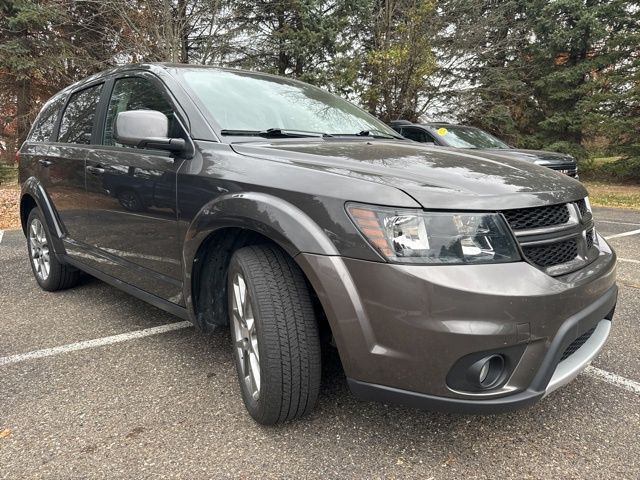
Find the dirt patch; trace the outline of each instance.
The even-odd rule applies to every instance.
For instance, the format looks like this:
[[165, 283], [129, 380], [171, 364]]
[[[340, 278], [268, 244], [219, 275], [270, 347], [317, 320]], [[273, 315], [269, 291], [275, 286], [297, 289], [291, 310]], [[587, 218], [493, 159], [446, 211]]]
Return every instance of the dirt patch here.
[[17, 185], [0, 186], [0, 230], [18, 229], [21, 228], [19, 213], [19, 201], [20, 191]]

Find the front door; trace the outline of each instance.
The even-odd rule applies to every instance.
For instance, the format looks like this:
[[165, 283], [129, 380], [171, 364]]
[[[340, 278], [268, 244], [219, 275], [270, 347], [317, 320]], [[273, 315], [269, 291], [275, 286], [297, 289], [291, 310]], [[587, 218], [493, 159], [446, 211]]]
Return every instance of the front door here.
[[182, 128], [176, 122], [172, 105], [162, 86], [148, 77], [131, 76], [116, 79], [107, 105], [100, 144], [89, 151], [86, 162], [87, 216], [85, 221], [86, 235], [82, 240], [100, 255], [101, 259], [94, 259], [96, 268], [148, 292], [175, 303], [183, 304], [182, 291], [181, 240], [178, 236], [176, 201], [176, 173], [181, 163], [167, 152], [129, 147], [117, 143], [113, 137], [116, 116], [123, 111], [145, 109], [161, 111], [169, 118], [170, 129]]

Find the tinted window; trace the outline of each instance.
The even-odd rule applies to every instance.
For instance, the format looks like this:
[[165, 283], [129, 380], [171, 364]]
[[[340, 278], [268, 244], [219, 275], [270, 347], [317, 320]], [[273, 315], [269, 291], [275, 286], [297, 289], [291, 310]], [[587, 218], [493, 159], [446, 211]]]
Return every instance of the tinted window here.
[[33, 142], [45, 142], [49, 141], [58, 117], [58, 112], [62, 105], [63, 99], [60, 98], [44, 108], [38, 117], [29, 136], [29, 140]]
[[428, 142], [433, 142], [433, 140], [424, 130], [416, 128], [402, 128], [402, 135], [411, 140], [423, 143]]
[[60, 108], [63, 102], [63, 99], [58, 99], [44, 108], [38, 117], [34, 126], [29, 136], [29, 141], [40, 142], [45, 142], [50, 140]]
[[79, 144], [89, 144], [91, 140], [91, 135], [97, 107], [102, 89], [102, 84], [74, 93], [70, 98], [62, 118], [58, 138], [59, 142]]
[[103, 144], [108, 145], [124, 146], [115, 142], [113, 138], [114, 125], [118, 113], [131, 110], [155, 110], [164, 113], [169, 119], [169, 136], [174, 137], [182, 136], [176, 130], [177, 126], [174, 118], [172, 106], [153, 82], [145, 78], [137, 77], [118, 79], [115, 83], [109, 104], [103, 137]]

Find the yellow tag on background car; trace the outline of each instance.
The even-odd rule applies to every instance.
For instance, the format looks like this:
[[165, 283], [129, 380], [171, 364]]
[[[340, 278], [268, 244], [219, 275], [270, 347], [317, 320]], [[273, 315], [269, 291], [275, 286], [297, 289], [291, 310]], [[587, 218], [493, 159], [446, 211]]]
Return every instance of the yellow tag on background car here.
[[446, 128], [442, 127], [438, 129], [437, 132], [440, 136], [445, 136], [448, 132], [448, 130]]

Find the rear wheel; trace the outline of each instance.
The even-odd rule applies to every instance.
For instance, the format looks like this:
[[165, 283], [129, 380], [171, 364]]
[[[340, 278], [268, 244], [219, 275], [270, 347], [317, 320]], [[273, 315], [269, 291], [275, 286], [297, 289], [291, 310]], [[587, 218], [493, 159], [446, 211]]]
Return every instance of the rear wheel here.
[[27, 229], [28, 251], [33, 274], [41, 288], [47, 291], [55, 291], [69, 288], [77, 284], [79, 277], [79, 271], [71, 266], [59, 262], [55, 255], [51, 249], [51, 236], [48, 230], [45, 222], [39, 209], [37, 207], [31, 210], [27, 222]]
[[246, 408], [254, 419], [260, 424], [274, 424], [301, 417], [312, 410], [316, 402], [320, 384], [320, 344], [317, 324], [310, 294], [302, 272], [289, 256], [275, 246], [260, 245], [246, 247], [236, 251], [231, 260], [228, 276], [229, 311], [234, 355], [242, 395]]

